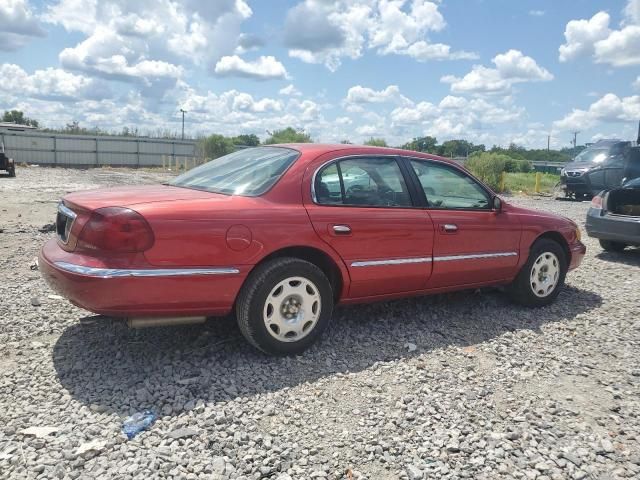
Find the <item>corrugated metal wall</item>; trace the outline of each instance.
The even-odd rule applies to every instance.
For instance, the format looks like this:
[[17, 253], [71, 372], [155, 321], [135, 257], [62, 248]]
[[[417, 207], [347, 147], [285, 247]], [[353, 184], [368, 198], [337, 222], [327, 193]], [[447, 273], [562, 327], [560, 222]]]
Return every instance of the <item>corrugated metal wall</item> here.
[[0, 141], [4, 142], [6, 154], [18, 163], [49, 165], [86, 167], [95, 166], [162, 166], [165, 160], [174, 164], [196, 156], [196, 142], [177, 140], [136, 137], [95, 136], [54, 134], [28, 130], [0, 128]]

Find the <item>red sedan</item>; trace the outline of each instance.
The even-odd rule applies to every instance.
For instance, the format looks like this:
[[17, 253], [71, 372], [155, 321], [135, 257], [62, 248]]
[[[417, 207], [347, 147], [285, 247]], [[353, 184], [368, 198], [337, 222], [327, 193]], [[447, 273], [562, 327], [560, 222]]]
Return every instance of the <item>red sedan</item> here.
[[568, 272], [579, 265], [585, 253], [577, 225], [566, 218], [509, 205], [457, 164], [432, 155], [387, 148], [309, 144], [268, 146], [242, 150], [210, 162], [173, 179], [166, 185], [125, 187], [73, 193], [64, 197], [58, 208], [57, 238], [44, 245], [40, 257], [41, 271], [51, 286], [78, 306], [100, 314], [128, 318], [134, 325], [188, 322], [235, 312], [241, 331], [254, 346], [268, 353], [288, 354], [302, 351], [316, 340], [329, 323], [334, 305], [383, 300], [487, 286], [507, 286], [513, 300], [528, 306], [545, 306], [556, 298]]

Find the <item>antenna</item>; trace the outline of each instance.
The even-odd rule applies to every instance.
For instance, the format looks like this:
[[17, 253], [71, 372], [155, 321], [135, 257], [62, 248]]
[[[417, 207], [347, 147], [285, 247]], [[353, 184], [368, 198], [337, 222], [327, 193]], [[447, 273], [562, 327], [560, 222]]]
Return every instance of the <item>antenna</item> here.
[[637, 145], [640, 146], [640, 122], [639, 120], [638, 129], [638, 134], [637, 141]]

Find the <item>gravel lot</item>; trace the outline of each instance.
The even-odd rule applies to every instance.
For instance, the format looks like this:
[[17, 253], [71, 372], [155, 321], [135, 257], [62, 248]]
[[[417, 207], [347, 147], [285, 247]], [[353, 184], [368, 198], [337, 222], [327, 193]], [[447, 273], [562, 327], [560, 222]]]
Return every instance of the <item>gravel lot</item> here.
[[[273, 358], [256, 353], [242, 338], [232, 319], [221, 319], [199, 326], [130, 331], [119, 322], [79, 320], [89, 314], [56, 297], [30, 265], [43, 242], [54, 234], [39, 230], [54, 220], [56, 202], [67, 191], [119, 184], [156, 182], [169, 174], [116, 170], [82, 171], [19, 167], [16, 179], [0, 179], [0, 478], [156, 478], [393, 479], [452, 478], [601, 479], [640, 478], [640, 249], [617, 254], [603, 253], [597, 243], [586, 237], [588, 252], [582, 267], [568, 276], [568, 283], [555, 305], [535, 311], [512, 306], [501, 292], [471, 292], [337, 309], [332, 327], [322, 341], [301, 357]], [[522, 197], [510, 199], [515, 204], [559, 212], [583, 224], [588, 204]], [[161, 415], [152, 428], [128, 442], [119, 429], [125, 416], [150, 407]]]

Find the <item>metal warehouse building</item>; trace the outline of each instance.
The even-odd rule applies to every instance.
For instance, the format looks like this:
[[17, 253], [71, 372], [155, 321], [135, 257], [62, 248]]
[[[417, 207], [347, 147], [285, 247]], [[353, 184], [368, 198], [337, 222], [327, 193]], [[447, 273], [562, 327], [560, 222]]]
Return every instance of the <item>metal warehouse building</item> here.
[[0, 142], [4, 143], [6, 154], [18, 163], [73, 167], [116, 166], [138, 167], [159, 166], [166, 160], [174, 164], [196, 156], [196, 146], [194, 141], [140, 137], [75, 135], [47, 133], [29, 127], [7, 124], [0, 124]]

